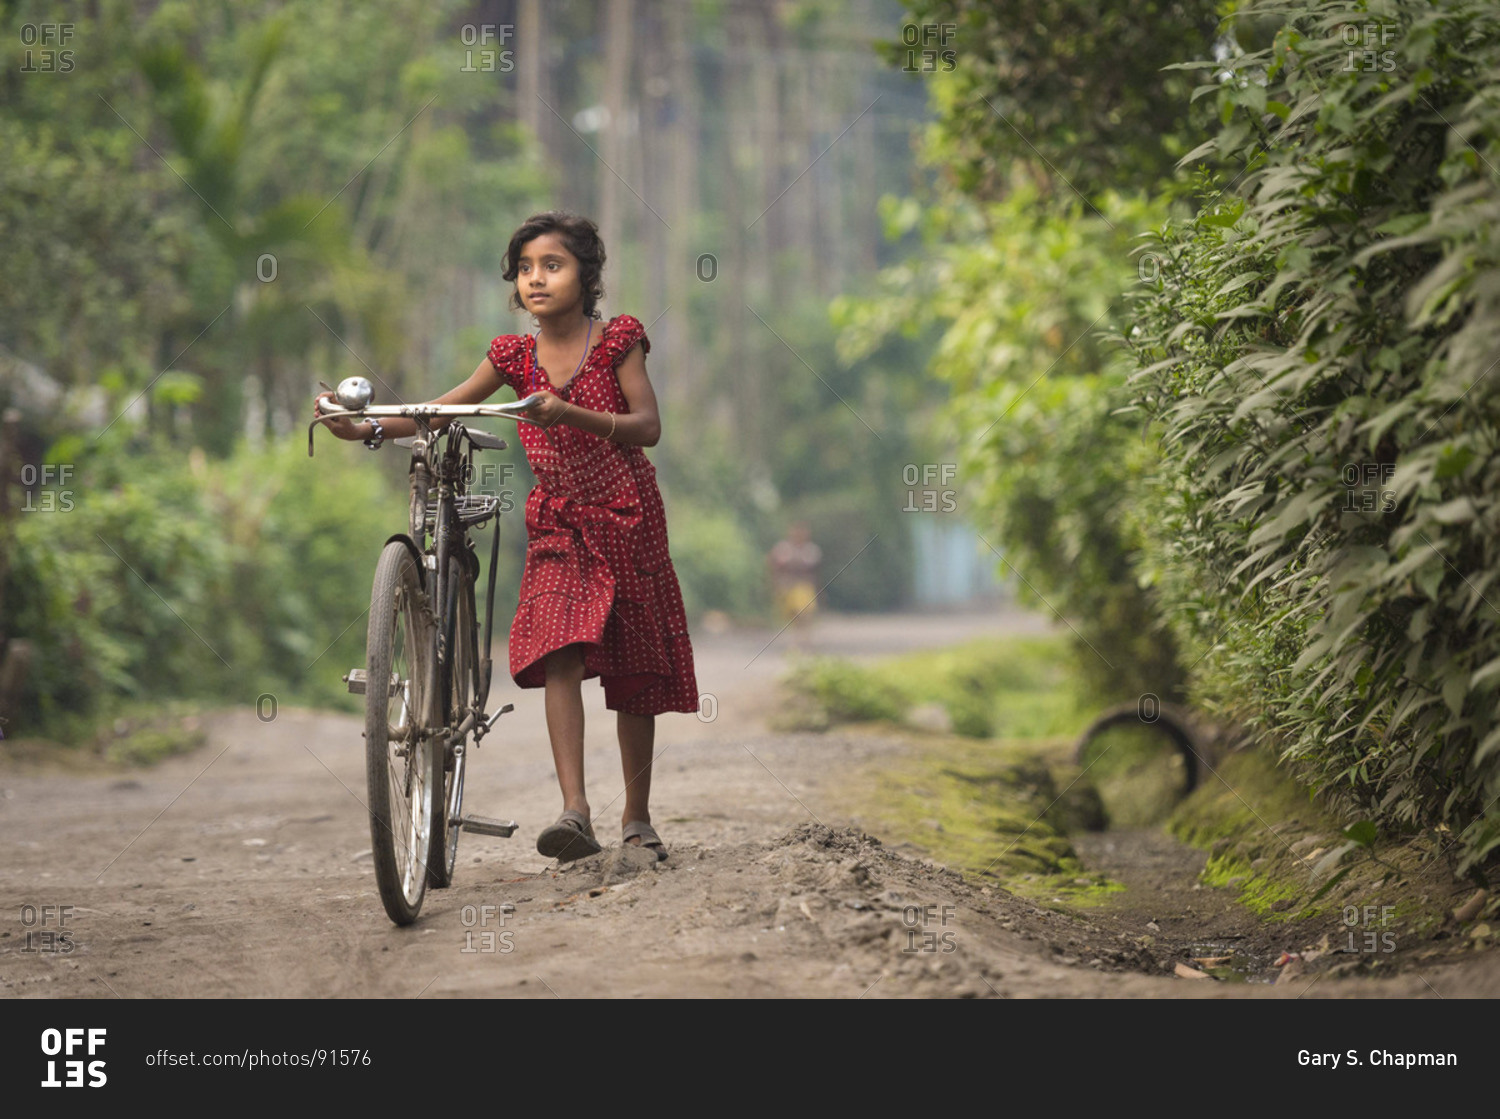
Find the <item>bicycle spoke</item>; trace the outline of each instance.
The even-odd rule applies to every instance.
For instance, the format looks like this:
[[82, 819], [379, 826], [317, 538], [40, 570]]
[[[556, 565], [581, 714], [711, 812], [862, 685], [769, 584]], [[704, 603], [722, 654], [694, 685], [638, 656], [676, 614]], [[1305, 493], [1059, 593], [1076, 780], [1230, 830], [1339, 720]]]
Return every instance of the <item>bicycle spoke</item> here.
[[421, 617], [404, 591], [398, 595], [394, 610], [391, 673], [392, 680], [388, 680], [386, 777], [391, 801], [390, 821], [396, 868], [403, 896], [413, 903], [419, 898], [418, 880], [426, 872], [423, 849], [427, 788], [422, 773], [423, 748], [420, 739], [424, 706], [420, 682], [414, 680], [413, 656]]
[[408, 862], [408, 844], [406, 824], [410, 817], [409, 801], [402, 793], [402, 783], [396, 771], [396, 766], [390, 766], [389, 771], [390, 786], [397, 796], [397, 802], [391, 813], [391, 820], [398, 871], [405, 881]]
[[413, 798], [405, 820], [406, 828], [405, 845], [407, 858], [403, 879], [403, 888], [408, 897], [411, 897], [417, 871], [414, 847], [419, 824], [416, 818], [420, 803], [420, 796]]

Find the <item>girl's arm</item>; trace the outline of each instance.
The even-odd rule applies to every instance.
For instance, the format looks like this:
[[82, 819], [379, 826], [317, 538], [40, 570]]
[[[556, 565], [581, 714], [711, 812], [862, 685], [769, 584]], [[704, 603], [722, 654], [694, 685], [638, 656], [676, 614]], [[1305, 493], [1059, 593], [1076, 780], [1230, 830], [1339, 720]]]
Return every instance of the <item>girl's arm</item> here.
[[[467, 380], [436, 399], [431, 403], [450, 404], [473, 404], [485, 401], [506, 383], [486, 356]], [[345, 418], [329, 421], [326, 426], [339, 438], [349, 440], [363, 440], [373, 437], [374, 431], [370, 422], [355, 423]], [[412, 436], [418, 432], [415, 421], [403, 418], [392, 418], [380, 420], [387, 439]], [[439, 420], [431, 422], [434, 433], [444, 428], [450, 421]], [[333, 396], [327, 392], [319, 394], [321, 398]]]
[[616, 369], [617, 378], [630, 410], [628, 414], [616, 414], [581, 408], [551, 393], [544, 393], [544, 399], [525, 417], [543, 427], [561, 422], [621, 444], [645, 446], [654, 446], [660, 441], [661, 429], [657, 401], [646, 371], [643, 347], [637, 342]]

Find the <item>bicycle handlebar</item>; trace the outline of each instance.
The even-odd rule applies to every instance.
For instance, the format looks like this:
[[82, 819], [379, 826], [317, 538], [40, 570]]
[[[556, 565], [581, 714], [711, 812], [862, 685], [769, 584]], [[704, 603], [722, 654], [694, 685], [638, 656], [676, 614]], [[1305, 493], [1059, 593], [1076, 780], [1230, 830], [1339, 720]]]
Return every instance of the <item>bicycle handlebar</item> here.
[[516, 401], [503, 404], [445, 404], [427, 403], [373, 406], [353, 410], [336, 407], [325, 411], [320, 407], [321, 415], [309, 424], [309, 457], [313, 456], [314, 433], [317, 426], [329, 420], [344, 418], [362, 419], [395, 418], [409, 418], [420, 422], [436, 419], [453, 419], [465, 417], [479, 417], [520, 419], [540, 401], [544, 393], [538, 392]]

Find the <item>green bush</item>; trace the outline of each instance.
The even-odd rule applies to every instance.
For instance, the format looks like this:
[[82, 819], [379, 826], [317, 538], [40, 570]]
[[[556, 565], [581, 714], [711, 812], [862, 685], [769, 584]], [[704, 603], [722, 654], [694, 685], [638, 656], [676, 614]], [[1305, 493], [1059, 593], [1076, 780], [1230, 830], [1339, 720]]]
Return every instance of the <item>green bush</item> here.
[[837, 657], [813, 657], [799, 662], [791, 674], [795, 690], [805, 692], [818, 702], [833, 722], [850, 722], [900, 719], [910, 698], [900, 689], [892, 686], [867, 669]]
[[[1215, 76], [1200, 92], [1217, 98], [1221, 127], [1189, 159], [1217, 158], [1232, 171], [1199, 174], [1203, 200], [1194, 217], [1161, 225], [1153, 247], [1161, 278], [1141, 294], [1132, 342], [1141, 368], [1133, 383], [1138, 404], [1161, 423], [1166, 462], [1158, 480], [1150, 575], [1172, 606], [1178, 634], [1197, 657], [1198, 694], [1217, 709], [1259, 725], [1311, 781], [1390, 827], [1444, 824], [1461, 835], [1465, 866], [1500, 847], [1500, 614], [1495, 582], [1500, 573], [1500, 380], [1490, 375], [1500, 339], [1500, 172], [1500, 9], [1479, 0], [1439, 0], [1425, 4], [1324, 5], [1290, 10], [1256, 2], [1239, 8], [1243, 21], [1281, 29], [1225, 62], [1200, 64]], [[1364, 28], [1376, 28], [1377, 50], [1365, 54]]]
[[836, 657], [800, 658], [782, 680], [792, 701], [787, 729], [825, 729], [833, 722], [905, 718], [917, 704], [935, 703], [946, 711], [955, 733], [969, 737], [1053, 737], [1074, 733], [1083, 726], [1069, 666], [1068, 645], [1061, 637], [979, 639], [949, 649], [929, 650], [864, 665]]
[[[941, 326], [930, 372], [951, 390], [943, 430], [957, 457], [956, 504], [984, 542], [1000, 576], [1016, 586], [1019, 598], [1069, 624], [1079, 669], [1101, 698], [1134, 698], [1144, 692], [1174, 696], [1184, 679], [1172, 633], [1134, 567], [1144, 539], [1133, 502], [1152, 463], [1152, 447], [1140, 438], [1140, 419], [1122, 417], [1128, 363], [1104, 335], [1124, 311], [1122, 295], [1136, 278], [1130, 230], [1160, 219], [1165, 208], [1141, 199], [1108, 194], [1089, 207], [1075, 199], [1047, 201], [1018, 175], [1004, 200], [978, 205], [962, 201], [927, 211], [923, 224], [929, 256], [918, 264], [886, 270], [880, 295], [837, 303], [846, 359], [855, 360], [897, 326], [913, 331]], [[917, 221], [918, 210], [889, 206], [897, 230]]]
[[252, 704], [265, 692], [279, 701], [334, 702], [344, 695], [341, 672], [362, 662], [370, 581], [383, 538], [400, 525], [403, 504], [371, 461], [310, 460], [294, 441], [261, 452], [242, 446], [223, 461], [122, 439], [93, 443], [71, 438], [54, 445], [48, 460], [71, 464], [69, 509], [19, 514], [12, 523], [4, 588], [8, 638], [29, 641], [33, 659], [12, 729], [77, 738], [117, 704], [178, 697]]
[[690, 621], [713, 608], [741, 618], [760, 613], [766, 606], [766, 583], [763, 558], [744, 526], [732, 512], [708, 509], [671, 497], [666, 498], [669, 535], [669, 548]]

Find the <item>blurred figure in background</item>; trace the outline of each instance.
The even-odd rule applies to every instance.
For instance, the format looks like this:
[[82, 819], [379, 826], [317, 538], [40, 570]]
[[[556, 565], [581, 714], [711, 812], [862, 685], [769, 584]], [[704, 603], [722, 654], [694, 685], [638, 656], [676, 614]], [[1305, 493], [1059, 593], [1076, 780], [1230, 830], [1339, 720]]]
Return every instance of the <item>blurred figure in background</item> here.
[[818, 593], [817, 576], [823, 552], [811, 539], [810, 528], [806, 521], [796, 521], [790, 527], [786, 537], [775, 544], [769, 553], [768, 564], [779, 621], [794, 628], [805, 627], [812, 619], [816, 610], [815, 602]]

